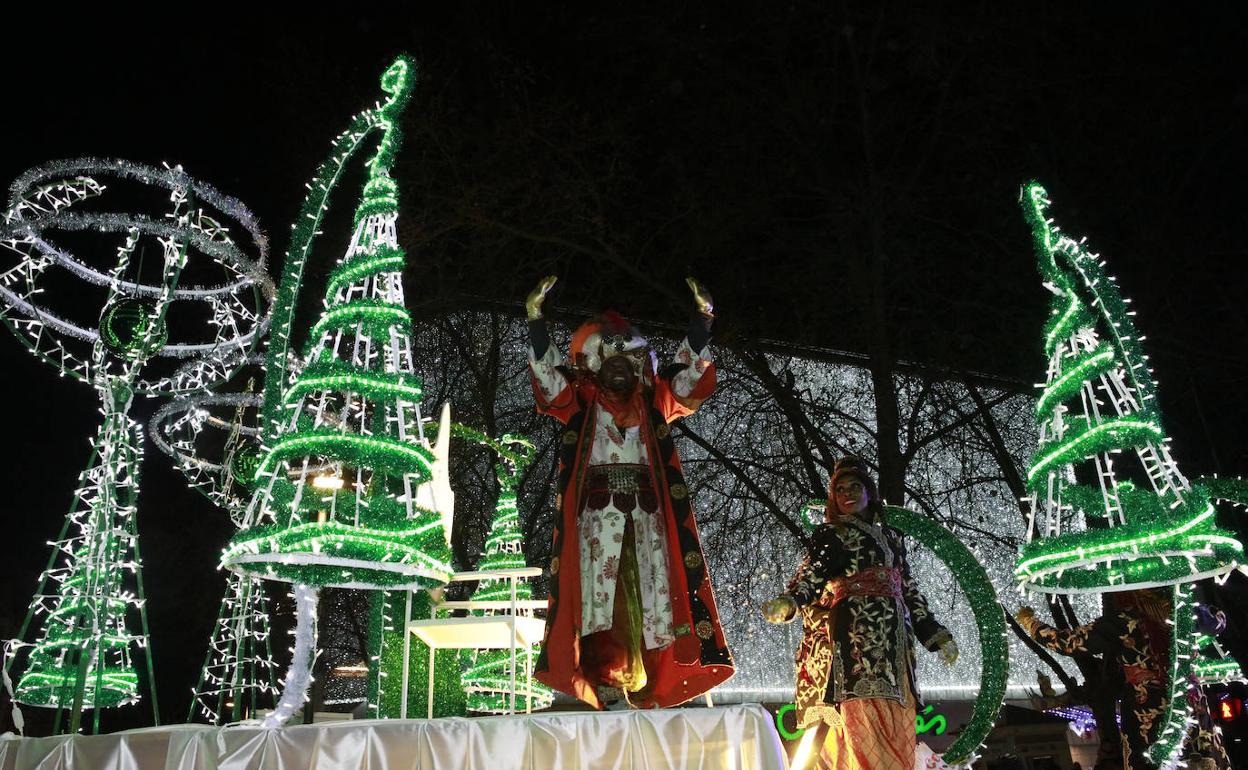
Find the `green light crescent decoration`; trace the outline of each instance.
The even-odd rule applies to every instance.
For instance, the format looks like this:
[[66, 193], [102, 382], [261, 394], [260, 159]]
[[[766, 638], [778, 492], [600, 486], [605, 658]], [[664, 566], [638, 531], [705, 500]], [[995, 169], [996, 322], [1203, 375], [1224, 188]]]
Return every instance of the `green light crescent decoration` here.
[[[134, 298], [128, 298], [119, 301], [106, 309], [101, 322], [100, 333], [104, 344], [115, 354], [125, 358], [148, 357], [163, 347], [167, 341], [167, 330], [164, 326], [164, 320], [155, 313], [154, 303]], [[159, 326], [150, 334], [148, 326], [158, 317]]]

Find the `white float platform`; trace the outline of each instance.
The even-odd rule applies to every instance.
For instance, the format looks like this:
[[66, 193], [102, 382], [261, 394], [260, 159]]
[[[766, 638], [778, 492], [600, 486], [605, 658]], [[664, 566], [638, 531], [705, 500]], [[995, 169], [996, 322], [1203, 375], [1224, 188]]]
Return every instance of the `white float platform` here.
[[408, 770], [659, 770], [786, 770], [787, 760], [772, 717], [760, 705], [748, 704], [727, 707], [598, 712], [557, 712], [503, 717], [341, 721], [268, 730], [253, 726], [217, 727], [186, 725], [144, 729], [109, 735], [25, 738], [0, 741], [0, 770], [376, 770], [381, 767]]

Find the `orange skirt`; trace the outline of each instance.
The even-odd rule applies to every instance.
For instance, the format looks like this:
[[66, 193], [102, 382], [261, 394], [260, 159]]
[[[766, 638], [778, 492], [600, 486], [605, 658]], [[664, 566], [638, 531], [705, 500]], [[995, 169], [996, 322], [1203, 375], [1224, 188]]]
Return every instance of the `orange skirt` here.
[[843, 702], [839, 709], [844, 723], [832, 726], [821, 724], [820, 731], [826, 731], [818, 749], [818, 759], [810, 766], [822, 770], [912, 770], [914, 766], [916, 743], [914, 708], [890, 699], [862, 698]]

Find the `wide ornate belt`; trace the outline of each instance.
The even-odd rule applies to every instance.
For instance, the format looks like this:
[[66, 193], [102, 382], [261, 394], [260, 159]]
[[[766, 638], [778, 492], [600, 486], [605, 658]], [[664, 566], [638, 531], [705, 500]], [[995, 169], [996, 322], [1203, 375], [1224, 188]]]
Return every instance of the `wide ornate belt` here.
[[820, 603], [829, 608], [835, 606], [847, 597], [860, 596], [891, 597], [897, 599], [902, 599], [902, 582], [900, 570], [894, 568], [870, 567], [851, 575], [839, 577], [829, 581]]
[[652, 484], [650, 471], [647, 466], [638, 464], [609, 464], [591, 466], [588, 470], [586, 482], [586, 508], [600, 511], [612, 503], [620, 511], [631, 512], [637, 508], [652, 513], [658, 510], [658, 498]]

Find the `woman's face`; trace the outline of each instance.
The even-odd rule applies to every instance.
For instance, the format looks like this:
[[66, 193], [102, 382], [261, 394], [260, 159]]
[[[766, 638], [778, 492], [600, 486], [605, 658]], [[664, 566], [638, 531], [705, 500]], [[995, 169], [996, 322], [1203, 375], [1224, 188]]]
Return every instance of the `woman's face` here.
[[865, 511], [870, 501], [869, 491], [860, 479], [851, 475], [846, 475], [837, 480], [832, 490], [836, 507], [841, 514], [859, 514]]

